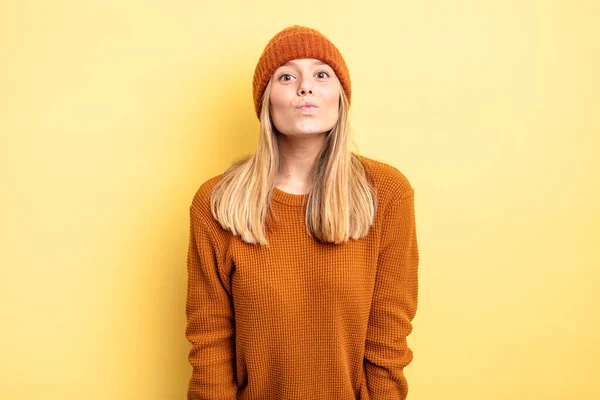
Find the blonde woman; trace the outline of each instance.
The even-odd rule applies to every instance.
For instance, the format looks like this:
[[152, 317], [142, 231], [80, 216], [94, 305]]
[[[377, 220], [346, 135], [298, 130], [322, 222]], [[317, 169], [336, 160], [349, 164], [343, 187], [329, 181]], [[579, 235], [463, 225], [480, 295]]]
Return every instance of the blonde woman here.
[[261, 125], [257, 152], [233, 163], [226, 171], [205, 181], [198, 189], [190, 207], [190, 230], [187, 266], [186, 338], [192, 343], [188, 359], [193, 369], [186, 398], [190, 399], [294, 400], [406, 399], [409, 388], [403, 369], [413, 360], [413, 353], [406, 343], [417, 308], [419, 260], [414, 211], [414, 191], [406, 177], [395, 167], [351, 152], [348, 120], [351, 92], [349, 69], [337, 48], [320, 31], [295, 24], [276, 34], [267, 44], [256, 66], [253, 82], [254, 106]]

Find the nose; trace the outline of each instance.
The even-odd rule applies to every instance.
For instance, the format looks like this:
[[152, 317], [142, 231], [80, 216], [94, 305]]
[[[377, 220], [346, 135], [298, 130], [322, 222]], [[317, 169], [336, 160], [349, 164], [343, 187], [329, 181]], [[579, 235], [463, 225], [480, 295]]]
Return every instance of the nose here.
[[310, 78], [306, 77], [300, 82], [299, 90], [298, 91], [301, 96], [305, 96], [308, 94], [307, 93], [312, 95], [313, 93], [312, 87], [310, 82]]
[[299, 92], [302, 96], [304, 96], [308, 93], [312, 95], [313, 93], [312, 89], [307, 89], [304, 87], [300, 87]]

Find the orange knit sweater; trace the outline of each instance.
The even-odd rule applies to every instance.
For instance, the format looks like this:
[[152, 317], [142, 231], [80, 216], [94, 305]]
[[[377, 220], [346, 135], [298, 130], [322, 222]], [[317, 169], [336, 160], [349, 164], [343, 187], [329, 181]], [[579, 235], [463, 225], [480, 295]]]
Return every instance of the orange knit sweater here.
[[200, 186], [190, 206], [190, 231], [187, 264], [188, 279], [186, 309], [187, 323], [185, 334], [192, 346], [188, 359], [193, 368], [186, 399], [259, 400], [360, 400], [406, 399], [408, 387], [403, 368], [412, 361], [413, 354], [405, 339], [412, 331], [412, 321], [416, 313], [418, 293], [418, 253], [414, 207], [414, 191], [406, 177], [396, 167], [359, 155], [378, 187], [378, 210], [375, 223], [366, 237], [339, 245], [323, 244], [309, 236], [304, 223], [304, 194], [291, 194], [275, 188], [273, 194], [273, 209], [279, 221], [272, 232], [267, 231], [270, 248], [245, 243], [222, 228], [210, 214], [209, 193], [220, 175], [212, 177]]

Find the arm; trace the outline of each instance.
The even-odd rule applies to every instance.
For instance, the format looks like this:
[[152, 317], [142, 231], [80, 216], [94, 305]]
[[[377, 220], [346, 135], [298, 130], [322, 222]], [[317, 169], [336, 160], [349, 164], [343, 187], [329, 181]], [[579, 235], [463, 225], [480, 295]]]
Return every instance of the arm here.
[[414, 206], [414, 190], [412, 189], [393, 200], [382, 219], [381, 244], [378, 260], [376, 279], [365, 346], [364, 368], [369, 396], [372, 400], [405, 400], [408, 393], [408, 385], [402, 369], [412, 361], [413, 351], [408, 347], [406, 338], [412, 331], [412, 321], [416, 312], [418, 296], [418, 265], [419, 259], [416, 232]]
[[187, 400], [235, 400], [237, 391], [234, 375], [235, 351], [233, 307], [230, 296], [218, 271], [220, 256], [215, 238], [192, 206], [190, 210], [190, 228], [187, 261], [187, 271], [188, 275], [187, 286], [186, 313], [187, 323], [185, 334], [192, 347], [189, 353], [188, 359], [193, 368], [187, 393]]

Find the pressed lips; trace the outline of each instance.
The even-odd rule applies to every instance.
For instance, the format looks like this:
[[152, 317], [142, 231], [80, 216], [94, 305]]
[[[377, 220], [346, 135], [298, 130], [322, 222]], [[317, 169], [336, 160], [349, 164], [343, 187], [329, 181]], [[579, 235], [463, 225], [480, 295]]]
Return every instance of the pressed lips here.
[[300, 104], [297, 108], [304, 110], [313, 110], [313, 109], [318, 107], [317, 103], [305, 101], [301, 103]]

